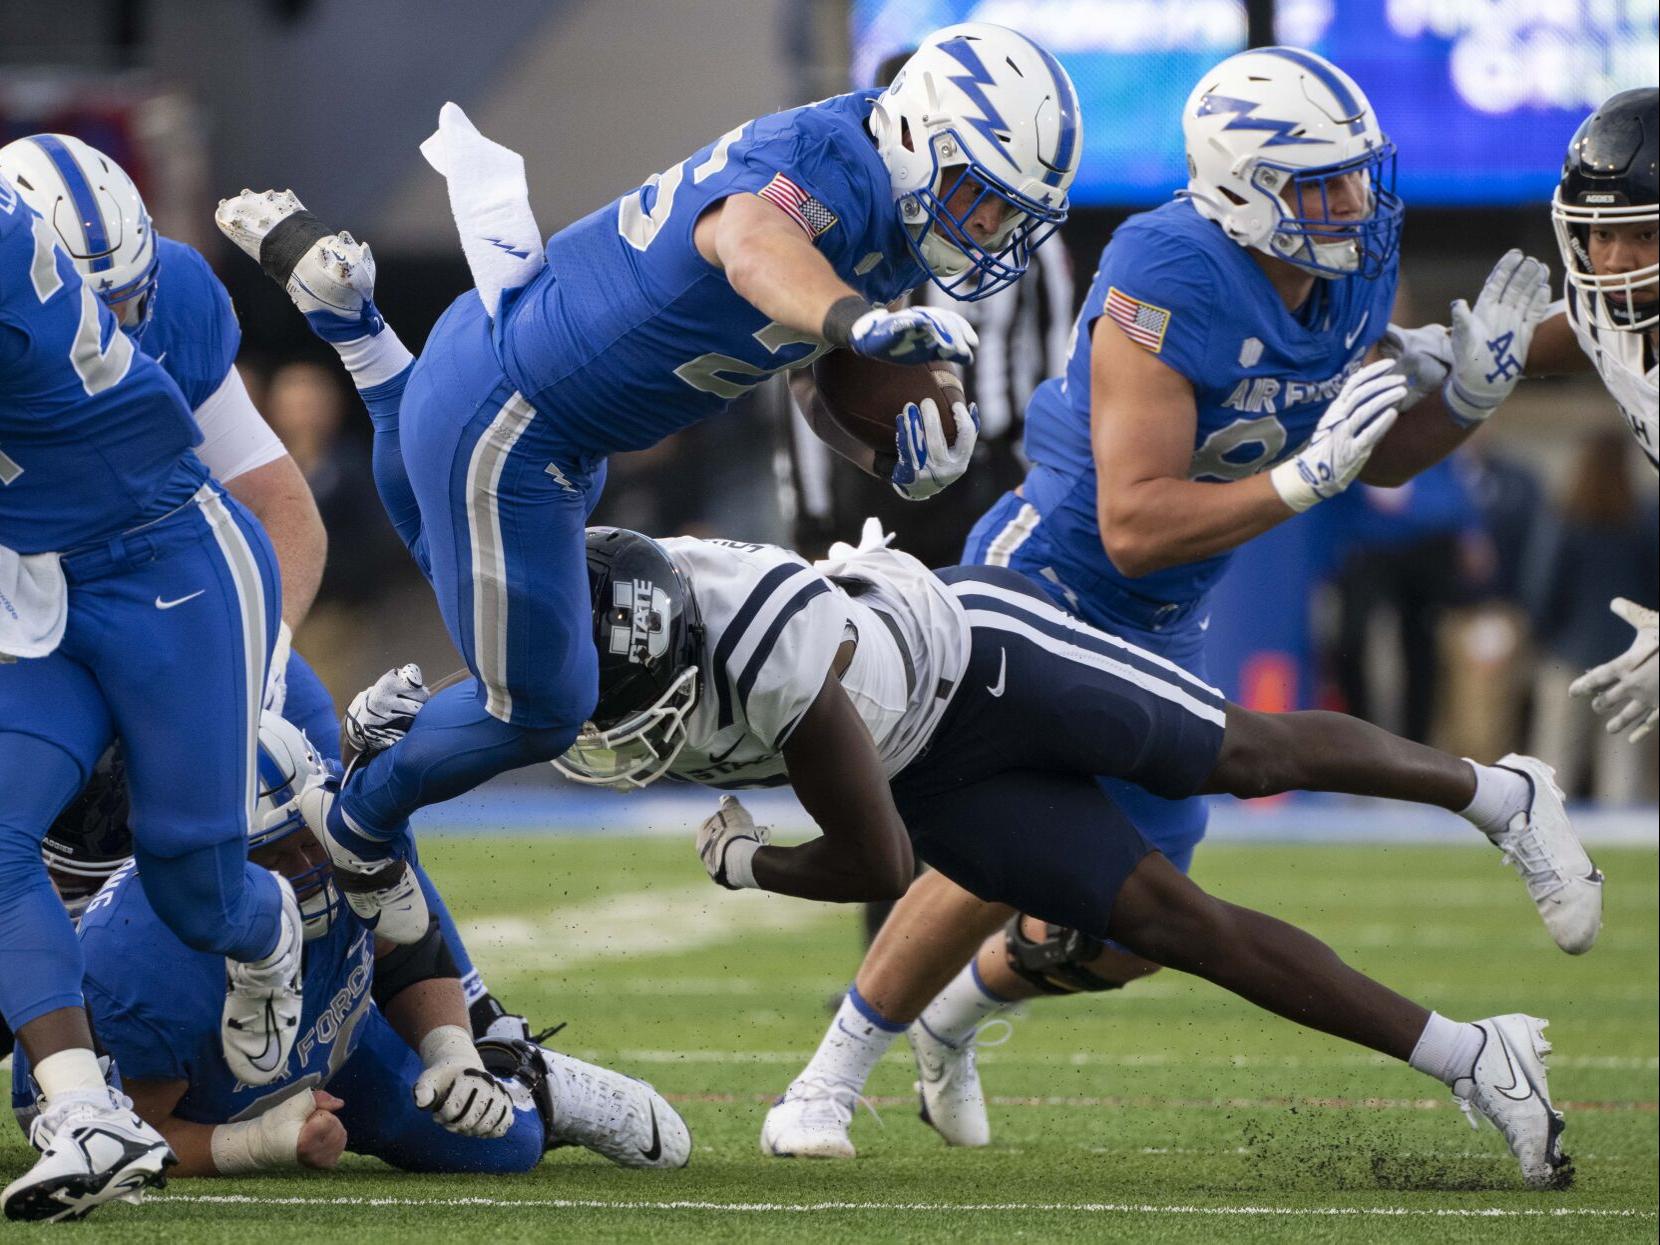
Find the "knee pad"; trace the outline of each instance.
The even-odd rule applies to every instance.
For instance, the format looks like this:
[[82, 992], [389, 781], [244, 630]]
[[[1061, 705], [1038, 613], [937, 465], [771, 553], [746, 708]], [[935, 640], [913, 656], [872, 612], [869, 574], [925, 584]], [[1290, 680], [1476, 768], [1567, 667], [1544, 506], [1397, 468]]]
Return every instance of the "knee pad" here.
[[1108, 981], [1091, 972], [1086, 966], [1105, 950], [1105, 942], [1074, 930], [1048, 923], [1041, 941], [1028, 937], [1022, 927], [1022, 915], [1016, 914], [1005, 927], [1006, 950], [1009, 966], [1017, 975], [1048, 996], [1119, 989], [1123, 983]]

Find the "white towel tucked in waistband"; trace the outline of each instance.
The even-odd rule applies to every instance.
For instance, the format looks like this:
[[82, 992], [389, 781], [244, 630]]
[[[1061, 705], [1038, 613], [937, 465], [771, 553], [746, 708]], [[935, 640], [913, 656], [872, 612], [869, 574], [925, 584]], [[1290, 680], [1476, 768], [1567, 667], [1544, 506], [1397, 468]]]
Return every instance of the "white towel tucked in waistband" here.
[[457, 104], [448, 101], [441, 110], [438, 130], [421, 144], [421, 152], [430, 164], [446, 178], [451, 209], [459, 231], [465, 257], [487, 313], [495, 319], [503, 292], [524, 287], [546, 264], [542, 237], [531, 210], [522, 156], [480, 134]]
[[53, 652], [63, 638], [67, 614], [67, 585], [58, 553], [23, 555], [0, 545], [0, 660], [43, 657]]

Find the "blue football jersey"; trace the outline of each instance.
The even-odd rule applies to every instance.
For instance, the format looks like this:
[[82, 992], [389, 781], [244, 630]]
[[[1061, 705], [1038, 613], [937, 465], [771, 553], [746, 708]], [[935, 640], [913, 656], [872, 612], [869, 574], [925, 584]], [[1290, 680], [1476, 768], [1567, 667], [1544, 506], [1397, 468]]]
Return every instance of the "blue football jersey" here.
[[79, 276], [69, 258], [53, 245], [48, 228], [0, 177], [0, 544], [25, 554], [66, 550], [123, 531], [185, 502], [208, 475], [190, 448], [201, 439], [189, 406], [171, 378], [119, 331], [114, 317]]
[[92, 900], [79, 925], [86, 967], [84, 989], [96, 1032], [125, 1079], [186, 1080], [190, 1085], [174, 1114], [201, 1123], [222, 1123], [257, 1114], [262, 1100], [292, 1092], [295, 1086], [324, 1087], [355, 1050], [361, 1022], [372, 1006], [374, 936], [347, 910], [323, 937], [306, 944], [303, 975], [303, 1008], [298, 1035], [286, 1074], [274, 1083], [257, 1087], [242, 1086], [226, 1065], [221, 1049], [220, 1024], [225, 988], [225, 959], [191, 949], [181, 942], [152, 910], [130, 861]]
[[1192, 383], [1198, 420], [1189, 478], [1211, 482], [1233, 481], [1265, 470], [1304, 446], [1330, 402], [1387, 328], [1399, 275], [1394, 260], [1382, 278], [1317, 280], [1309, 301], [1293, 313], [1250, 254], [1182, 198], [1127, 220], [1110, 239], [1075, 327], [1065, 374], [1040, 385], [1027, 407], [1025, 449], [1034, 466], [1024, 486], [1025, 498], [1039, 511], [1046, 553], [1062, 583], [1112, 616], [1112, 598], [1125, 595], [1139, 603], [1186, 605], [1198, 601], [1217, 582], [1231, 554], [1223, 554], [1131, 579], [1119, 573], [1104, 552], [1097, 519], [1097, 485], [1090, 435], [1091, 335], [1097, 319], [1108, 314], [1134, 340]]
[[193, 412], [221, 386], [233, 365], [240, 346], [240, 328], [228, 292], [200, 253], [186, 244], [158, 236], [158, 271], [151, 318], [135, 339], [141, 350], [159, 363], [178, 386]]
[[820, 338], [768, 322], [693, 247], [693, 226], [708, 207], [734, 194], [757, 193], [779, 207], [804, 230], [842, 279], [870, 301], [888, 303], [927, 279], [912, 257], [894, 207], [890, 179], [865, 123], [877, 91], [863, 91], [746, 122], [639, 188], [554, 235], [546, 245], [547, 265], [527, 287], [505, 303], [494, 332], [505, 373], [538, 410], [556, 421], [574, 448], [598, 454], [649, 447], [682, 427], [713, 414], [781, 368], [802, 366], [827, 348]]

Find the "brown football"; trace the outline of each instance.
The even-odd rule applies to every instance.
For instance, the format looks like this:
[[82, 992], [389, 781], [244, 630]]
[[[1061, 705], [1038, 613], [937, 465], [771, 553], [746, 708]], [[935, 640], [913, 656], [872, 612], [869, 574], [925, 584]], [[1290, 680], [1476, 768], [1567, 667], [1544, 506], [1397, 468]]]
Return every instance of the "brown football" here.
[[967, 400], [962, 380], [950, 365], [940, 362], [918, 365], [898, 365], [868, 358], [845, 348], [828, 353], [813, 364], [812, 375], [820, 397], [836, 423], [863, 443], [887, 455], [895, 451], [897, 419], [906, 404], [932, 398], [938, 403], [948, 442], [954, 443], [956, 434], [951, 405]]

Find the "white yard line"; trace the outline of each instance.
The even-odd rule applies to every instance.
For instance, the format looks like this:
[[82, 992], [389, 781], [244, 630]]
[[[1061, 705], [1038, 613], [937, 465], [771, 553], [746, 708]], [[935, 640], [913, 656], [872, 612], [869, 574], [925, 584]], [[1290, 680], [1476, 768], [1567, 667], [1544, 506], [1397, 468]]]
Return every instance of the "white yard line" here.
[[791, 1202], [742, 1202], [690, 1200], [506, 1199], [483, 1197], [412, 1198], [404, 1197], [326, 1197], [166, 1194], [150, 1199], [156, 1203], [276, 1206], [450, 1207], [516, 1209], [578, 1209], [624, 1211], [696, 1211], [722, 1213], [902, 1212], [907, 1213], [1067, 1212], [1232, 1217], [1329, 1217], [1526, 1218], [1530, 1219], [1587, 1218], [1655, 1219], [1654, 1210], [1583, 1208], [1521, 1209], [1493, 1207], [1468, 1208], [1211, 1206], [1134, 1203], [1057, 1203], [1035, 1202], [985, 1203], [852, 1201]]

